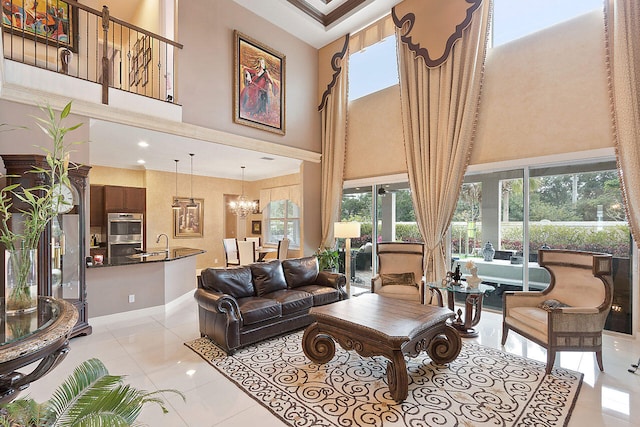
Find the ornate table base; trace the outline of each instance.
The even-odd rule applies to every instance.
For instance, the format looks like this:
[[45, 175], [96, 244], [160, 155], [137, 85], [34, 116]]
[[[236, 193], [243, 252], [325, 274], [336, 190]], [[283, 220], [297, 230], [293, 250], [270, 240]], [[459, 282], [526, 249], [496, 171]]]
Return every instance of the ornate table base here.
[[[382, 356], [388, 359], [386, 373], [392, 398], [397, 402], [403, 401], [408, 395], [408, 375], [404, 356], [414, 357], [425, 350], [435, 364], [445, 364], [455, 360], [461, 349], [462, 343], [459, 333], [446, 322], [453, 314], [450, 310], [382, 297], [372, 294], [313, 308], [311, 312], [317, 320], [304, 331], [302, 343], [304, 353], [314, 363], [326, 363], [334, 357], [335, 353], [334, 339], [344, 350], [354, 350], [363, 357]], [[419, 313], [417, 323], [415, 313]]]

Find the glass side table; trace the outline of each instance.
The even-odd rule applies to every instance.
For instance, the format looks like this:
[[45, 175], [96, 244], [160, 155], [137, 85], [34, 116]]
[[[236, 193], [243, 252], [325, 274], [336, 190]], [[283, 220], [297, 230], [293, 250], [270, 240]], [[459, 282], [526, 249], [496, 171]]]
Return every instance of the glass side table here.
[[[30, 313], [14, 315], [6, 315], [4, 309], [4, 298], [0, 298], [0, 404], [6, 403], [14, 399], [18, 394], [22, 390], [57, 366], [64, 358], [69, 350], [68, 345], [68, 337], [78, 318], [78, 312], [72, 304], [64, 300], [47, 297], [39, 297], [37, 311]], [[35, 362], [39, 363], [28, 375], [17, 371]]]
[[[442, 293], [442, 289], [447, 291], [448, 308], [455, 312], [456, 316], [452, 322], [452, 326], [459, 332], [460, 336], [465, 338], [478, 337], [478, 332], [474, 327], [479, 323], [482, 310], [482, 301], [485, 293], [494, 291], [495, 287], [488, 285], [482, 284], [474, 288], [458, 284], [456, 285], [452, 284], [445, 286], [439, 283], [429, 283], [429, 287], [431, 294], [431, 299], [436, 298], [439, 305], [444, 307]], [[462, 294], [466, 295], [465, 300], [464, 313], [461, 308], [455, 309], [455, 294]]]

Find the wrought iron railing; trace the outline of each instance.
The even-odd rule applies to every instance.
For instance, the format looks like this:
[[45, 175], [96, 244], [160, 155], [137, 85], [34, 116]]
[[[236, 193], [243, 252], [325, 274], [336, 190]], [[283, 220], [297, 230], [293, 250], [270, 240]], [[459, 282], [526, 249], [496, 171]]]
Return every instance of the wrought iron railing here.
[[36, 2], [29, 0], [2, 0], [2, 28], [4, 55], [6, 59], [65, 74], [74, 77], [102, 84], [102, 103], [108, 104], [108, 88], [110, 87], [177, 104], [175, 81], [177, 56], [183, 45], [111, 16], [106, 6], [100, 11], [79, 3], [74, 0], [40, 0]]

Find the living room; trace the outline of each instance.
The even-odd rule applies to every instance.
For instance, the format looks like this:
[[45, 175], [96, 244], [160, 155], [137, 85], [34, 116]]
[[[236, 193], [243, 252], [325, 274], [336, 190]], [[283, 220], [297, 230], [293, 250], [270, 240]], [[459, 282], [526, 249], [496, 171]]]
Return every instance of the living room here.
[[[320, 244], [319, 215], [320, 171], [321, 136], [317, 104], [318, 48], [305, 43], [234, 1], [220, 1], [196, 7], [180, 3], [177, 15], [178, 39], [186, 48], [181, 54], [177, 85], [183, 130], [174, 130], [178, 136], [190, 136], [195, 129], [205, 129], [205, 140], [228, 143], [244, 149], [257, 148], [267, 154], [297, 156], [301, 166], [299, 172], [281, 177], [247, 182], [246, 191], [251, 198], [259, 199], [260, 189], [300, 183], [305, 194], [302, 223], [304, 239], [300, 253], [312, 254]], [[603, 52], [602, 11], [595, 11], [491, 50], [487, 57], [482, 105], [469, 169], [487, 170], [508, 165], [616, 158], [609, 136], [609, 101]], [[93, 160], [93, 120], [113, 121], [135, 126], [138, 122], [151, 129], [166, 128], [167, 124], [139, 112], [145, 108], [133, 104], [102, 106], [81, 99], [78, 87], [66, 87], [62, 93], [44, 92], [26, 76], [21, 85], [3, 72], [2, 122], [32, 127], [31, 114], [38, 115], [35, 105], [44, 98], [58, 106], [73, 93], [73, 119], [85, 123], [72, 137], [92, 143], [78, 146], [72, 160], [93, 165], [90, 183], [146, 186], [149, 210], [147, 244], [152, 247], [156, 235], [171, 229], [170, 205], [175, 181], [173, 157], [182, 156], [180, 182], [188, 182], [188, 149], [166, 158], [164, 171], [111, 168]], [[129, 356], [145, 352], [173, 353], [172, 359], [157, 361], [157, 368], [176, 365], [183, 357], [198, 364], [180, 345], [197, 334], [193, 301], [184, 299], [162, 312], [143, 314], [128, 324], [126, 315], [113, 322], [96, 318], [93, 335], [73, 341], [70, 357], [59, 368], [61, 374], [72, 365], [74, 353], [95, 352], [114, 369], [122, 368], [148, 388], [167, 386], [181, 388], [177, 379], [173, 384], [159, 379], [170, 371], [152, 370], [154, 361]], [[233, 122], [232, 82], [233, 30], [238, 30], [287, 55], [287, 115], [286, 134], [281, 136]], [[347, 185], [405, 173], [398, 87], [390, 87], [350, 103], [345, 173]], [[240, 194], [241, 179], [221, 179], [195, 174], [193, 196], [206, 199], [205, 237], [191, 240], [189, 244], [207, 250], [207, 254], [198, 258], [198, 269], [222, 263], [223, 258], [221, 221], [224, 209], [222, 194]], [[590, 371], [587, 381], [593, 389], [589, 399], [605, 393], [600, 374], [628, 382], [632, 391], [636, 381], [625, 370], [639, 351], [634, 339], [610, 335], [605, 357], [606, 374]], [[282, 425], [262, 408], [231, 390], [232, 384], [223, 388], [238, 403], [226, 405], [226, 415], [237, 415], [217, 422], [242, 422], [256, 416], [269, 417], [275, 425]], [[181, 413], [193, 410], [198, 394], [210, 394], [224, 379], [213, 372], [201, 376], [202, 367], [198, 367], [198, 376], [183, 388], [193, 391]], [[589, 402], [578, 400], [578, 407], [570, 422], [598, 419], [633, 424], [633, 392], [626, 411], [594, 415], [588, 411]], [[0, 133], [0, 146], [3, 153], [34, 152], [32, 146], [41, 142], [37, 136], [16, 147], [17, 132]], [[482, 344], [500, 346], [490, 338], [499, 334], [499, 320], [481, 331]], [[144, 332], [150, 337], [167, 342], [166, 346], [145, 344]], [[618, 346], [625, 347], [619, 360], [612, 355]], [[196, 166], [207, 161], [207, 155], [196, 155]], [[219, 403], [209, 408], [210, 412], [223, 411]], [[179, 426], [187, 422], [172, 418]], [[208, 388], [194, 391], [206, 382]], [[526, 355], [535, 358], [536, 349]]]

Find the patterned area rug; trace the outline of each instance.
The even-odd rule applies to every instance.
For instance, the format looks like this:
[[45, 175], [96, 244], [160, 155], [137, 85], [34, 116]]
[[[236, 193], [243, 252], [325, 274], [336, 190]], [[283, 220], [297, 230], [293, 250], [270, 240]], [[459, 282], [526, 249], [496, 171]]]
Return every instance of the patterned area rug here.
[[550, 376], [545, 376], [545, 364], [479, 345], [464, 343], [461, 353], [455, 361], [446, 366], [432, 364], [426, 352], [407, 361], [409, 376], [409, 394], [405, 401], [398, 404], [391, 399], [386, 382], [386, 359], [382, 357], [364, 358], [354, 352], [347, 352], [336, 344], [336, 355], [329, 363], [322, 365], [311, 363], [305, 356], [301, 348], [302, 330], [242, 349], [229, 357], [206, 338], [200, 338], [185, 344], [256, 400], [290, 426], [454, 426], [562, 426], [567, 424], [582, 383], [582, 374], [564, 369], [555, 368]]

